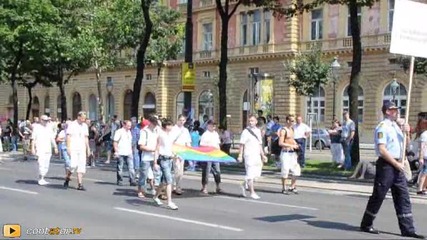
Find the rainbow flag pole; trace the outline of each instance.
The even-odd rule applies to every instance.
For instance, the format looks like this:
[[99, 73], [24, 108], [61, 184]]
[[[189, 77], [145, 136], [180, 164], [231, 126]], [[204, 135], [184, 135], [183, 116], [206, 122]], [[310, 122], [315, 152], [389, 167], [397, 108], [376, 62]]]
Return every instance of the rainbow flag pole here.
[[173, 152], [179, 156], [181, 158], [185, 160], [191, 161], [208, 162], [212, 162], [229, 163], [236, 162], [236, 159], [235, 159], [219, 149], [218, 149], [211, 147], [190, 147], [179, 145], [174, 145], [173, 148]]

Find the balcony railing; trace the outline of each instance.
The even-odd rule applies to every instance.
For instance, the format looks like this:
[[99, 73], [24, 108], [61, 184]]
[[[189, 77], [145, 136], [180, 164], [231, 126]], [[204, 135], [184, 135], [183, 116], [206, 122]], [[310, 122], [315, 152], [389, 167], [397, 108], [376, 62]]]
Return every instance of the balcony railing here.
[[[353, 47], [353, 41], [351, 37], [344, 38], [335, 39], [321, 40], [315, 41], [301, 42], [299, 45], [301, 51], [307, 51], [314, 47], [318, 47], [322, 50], [331, 50], [351, 48]], [[391, 37], [390, 33], [385, 33], [387, 34], [383, 34], [364, 36], [361, 37], [362, 47], [377, 47], [386, 46], [390, 44]]]
[[213, 0], [200, 0], [200, 7], [208, 7], [213, 6]]
[[200, 52], [199, 53], [199, 58], [202, 59], [208, 59], [212, 58], [212, 54], [213, 55], [211, 50], [205, 50]]

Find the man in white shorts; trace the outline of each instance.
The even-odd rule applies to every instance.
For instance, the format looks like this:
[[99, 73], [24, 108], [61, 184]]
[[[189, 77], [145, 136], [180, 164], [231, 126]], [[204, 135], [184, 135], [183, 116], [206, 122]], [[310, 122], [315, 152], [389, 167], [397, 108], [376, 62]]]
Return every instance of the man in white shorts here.
[[249, 124], [247, 128], [243, 130], [240, 140], [240, 145], [238, 159], [237, 159], [240, 163], [244, 158], [245, 162], [246, 174], [244, 183], [241, 186], [243, 196], [246, 197], [246, 186], [249, 186], [250, 194], [251, 198], [256, 199], [261, 198], [254, 192], [254, 183], [255, 179], [261, 176], [263, 162], [266, 163], [268, 159], [265, 155], [262, 145], [262, 140], [261, 133], [260, 129], [256, 127], [257, 123], [257, 119], [255, 115], [249, 115], [248, 120]]
[[86, 157], [90, 154], [89, 141], [88, 137], [89, 133], [87, 124], [85, 123], [86, 117], [86, 113], [82, 111], [78, 113], [77, 119], [70, 124], [67, 129], [67, 138], [66, 142], [68, 155], [70, 156], [70, 169], [67, 173], [65, 182], [63, 187], [68, 188], [71, 174], [75, 171], [77, 172], [77, 176], [78, 184], [77, 190], [85, 191], [85, 189], [82, 184], [83, 175], [85, 174], [86, 170]]
[[[279, 146], [282, 148], [280, 156], [281, 166], [282, 188], [282, 193], [287, 194], [292, 193], [297, 194], [298, 192], [296, 188], [296, 177], [301, 176], [301, 170], [297, 160], [297, 150], [299, 150], [299, 146], [294, 138], [294, 132], [292, 127], [295, 121], [295, 117], [292, 115], [288, 115], [286, 118], [286, 122], [284, 127], [280, 130], [279, 137]], [[290, 188], [287, 188], [286, 182], [289, 177], [289, 173], [293, 174]]]

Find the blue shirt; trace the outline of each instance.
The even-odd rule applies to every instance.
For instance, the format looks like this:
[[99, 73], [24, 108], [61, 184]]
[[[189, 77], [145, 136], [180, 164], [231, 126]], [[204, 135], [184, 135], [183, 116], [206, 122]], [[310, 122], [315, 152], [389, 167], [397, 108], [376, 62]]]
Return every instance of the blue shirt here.
[[375, 150], [378, 157], [382, 157], [380, 156], [378, 144], [385, 144], [387, 150], [393, 158], [400, 159], [402, 151], [403, 145], [404, 136], [400, 128], [395, 121], [392, 121], [388, 119], [384, 119], [383, 121], [379, 123], [375, 130]]
[[191, 146], [194, 147], [198, 147], [200, 142], [200, 135], [198, 131], [196, 130], [192, 131], [191, 131], [190, 135], [191, 139]]
[[131, 129], [132, 139], [132, 145], [135, 146], [136, 146], [139, 140], [140, 136], [140, 128], [138, 126], [139, 124], [136, 125], [136, 126]]

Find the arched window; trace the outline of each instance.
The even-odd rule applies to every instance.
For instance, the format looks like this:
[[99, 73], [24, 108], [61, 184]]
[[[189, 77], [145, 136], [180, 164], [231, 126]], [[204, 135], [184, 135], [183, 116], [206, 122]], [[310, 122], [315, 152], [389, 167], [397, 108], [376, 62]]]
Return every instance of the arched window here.
[[404, 117], [406, 112], [406, 111], [407, 92], [405, 86], [400, 83], [399, 82], [399, 86], [396, 90], [395, 94], [394, 95], [393, 90], [391, 87], [391, 83], [386, 86], [386, 87], [384, 91], [383, 98], [383, 103], [387, 101], [392, 101], [394, 96], [394, 101], [399, 108], [400, 106], [400, 113], [401, 117]]
[[81, 95], [77, 92], [76, 91], [73, 95], [72, 102], [72, 115], [73, 119], [76, 119], [78, 115], [78, 114], [82, 109]]
[[249, 108], [250, 104], [248, 98], [248, 91], [246, 90], [243, 95], [243, 100], [242, 117], [242, 129], [246, 128], [247, 124], [248, 112], [249, 114], [250, 106]]
[[39, 117], [40, 113], [40, 106], [39, 99], [36, 95], [34, 98], [33, 96], [32, 109], [32, 116], [35, 117]]
[[177, 95], [176, 100], [176, 118], [174, 119], [177, 119], [179, 115], [183, 113], [184, 105], [184, 94], [185, 93], [181, 92]]
[[108, 93], [106, 97], [106, 110], [105, 115], [106, 113], [106, 119], [109, 120], [112, 118], [115, 113], [115, 103], [114, 96], [110, 93]]
[[46, 95], [45, 99], [44, 100], [44, 111], [46, 115], [50, 116], [50, 99], [49, 95]]
[[[364, 106], [364, 94], [363, 90], [359, 85], [358, 90], [359, 94], [358, 99], [358, 120], [359, 122], [363, 122], [363, 116], [364, 110], [363, 112]], [[343, 95], [343, 111], [349, 111], [349, 109], [350, 103], [348, 91], [349, 87], [348, 85], [344, 90]]]
[[323, 88], [324, 87], [320, 87], [318, 88], [317, 88], [312, 96], [307, 98], [307, 109], [308, 113], [312, 113], [314, 117], [313, 120], [315, 121], [324, 122], [325, 120], [325, 92]]
[[154, 94], [150, 92], [148, 92], [145, 96], [144, 100], [143, 109], [143, 114], [146, 119], [150, 114], [154, 114], [156, 111], [156, 100]]
[[[123, 116], [123, 120], [128, 120], [133, 116], [131, 116], [132, 98], [133, 93], [132, 90], [126, 90], [124, 97], [123, 110], [124, 108]], [[137, 115], [136, 117], [138, 117]]]
[[88, 116], [90, 120], [98, 120], [98, 116], [97, 115], [98, 111], [97, 110], [98, 106], [98, 102], [97, 97], [93, 94], [92, 93], [89, 97], [89, 112]]
[[214, 115], [214, 102], [213, 93], [210, 91], [212, 90], [206, 90], [201, 93], [199, 97], [198, 117], [199, 121], [203, 122], [203, 116], [206, 115], [207, 115], [209, 119]]

